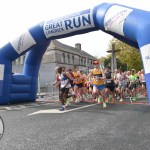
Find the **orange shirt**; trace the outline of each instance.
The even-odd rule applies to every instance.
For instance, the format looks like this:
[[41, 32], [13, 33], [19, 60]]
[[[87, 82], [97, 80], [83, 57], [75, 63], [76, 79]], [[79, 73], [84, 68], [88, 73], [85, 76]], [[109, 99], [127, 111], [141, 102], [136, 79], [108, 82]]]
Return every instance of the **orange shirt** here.
[[87, 78], [85, 74], [82, 75], [83, 79], [82, 82], [84, 87], [87, 86]]
[[82, 83], [82, 77], [81, 77], [79, 72], [73, 72], [74, 78], [74, 84], [78, 84]]

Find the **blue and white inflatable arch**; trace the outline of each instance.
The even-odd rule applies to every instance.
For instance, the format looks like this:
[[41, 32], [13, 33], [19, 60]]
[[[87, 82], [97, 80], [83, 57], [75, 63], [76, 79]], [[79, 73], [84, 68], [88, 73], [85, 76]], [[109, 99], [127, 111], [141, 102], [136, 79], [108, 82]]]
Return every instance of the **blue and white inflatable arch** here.
[[[85, 10], [52, 20], [44, 22], [42, 22], [31, 28], [25, 33], [13, 41], [12, 41], [0, 49], [0, 104], [5, 104], [21, 102], [32, 102], [36, 100], [37, 89], [38, 75], [42, 57], [52, 39], [57, 39], [66, 37], [98, 30], [101, 30], [130, 45], [138, 48], [141, 54], [144, 70], [145, 68], [145, 75], [147, 87], [148, 99], [150, 103], [150, 29], [150, 12], [121, 5], [117, 4], [113, 4], [103, 3], [91, 9]], [[12, 74], [12, 62], [19, 57], [25, 53], [27, 53], [24, 65], [22, 74]]]

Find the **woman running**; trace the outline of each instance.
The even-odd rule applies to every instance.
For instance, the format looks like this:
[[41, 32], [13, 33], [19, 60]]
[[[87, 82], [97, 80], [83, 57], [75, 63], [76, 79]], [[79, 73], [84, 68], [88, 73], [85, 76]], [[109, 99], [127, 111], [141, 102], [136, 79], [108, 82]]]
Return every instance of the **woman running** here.
[[94, 68], [90, 74], [89, 73], [89, 78], [92, 77], [93, 77], [93, 94], [94, 98], [98, 98], [99, 100], [101, 97], [103, 104], [103, 108], [106, 108], [107, 106], [105, 100], [105, 76], [104, 72], [102, 68], [100, 68], [100, 64], [99, 61], [94, 61], [93, 64], [94, 64]]

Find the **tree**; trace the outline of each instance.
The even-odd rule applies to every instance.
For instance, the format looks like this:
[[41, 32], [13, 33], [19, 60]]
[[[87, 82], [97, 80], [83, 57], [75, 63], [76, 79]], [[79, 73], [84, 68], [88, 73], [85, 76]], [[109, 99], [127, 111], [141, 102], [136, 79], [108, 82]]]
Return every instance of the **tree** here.
[[[110, 44], [111, 46], [113, 42], [115, 45], [115, 49], [121, 50], [120, 51], [116, 53], [116, 57], [126, 69], [127, 70], [131, 70], [133, 68], [137, 70], [141, 70], [142, 68], [142, 62], [140, 54], [138, 50], [139, 49], [137, 49], [126, 44], [114, 38], [114, 40], [113, 38], [110, 42]], [[119, 66], [118, 63], [117, 65]]]
[[[100, 62], [104, 64], [105, 68], [107, 66], [111, 66], [111, 54], [110, 54], [105, 57], [103, 57], [99, 58]], [[126, 69], [126, 65], [122, 63], [121, 63], [119, 59], [116, 59], [118, 68], [121, 68], [124, 72]]]

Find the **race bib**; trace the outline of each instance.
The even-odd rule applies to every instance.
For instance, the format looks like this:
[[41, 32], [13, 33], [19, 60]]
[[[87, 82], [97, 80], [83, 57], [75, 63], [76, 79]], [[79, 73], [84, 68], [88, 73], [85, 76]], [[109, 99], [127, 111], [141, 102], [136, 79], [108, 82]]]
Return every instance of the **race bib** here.
[[111, 80], [107, 80], [106, 83], [111, 83]]

